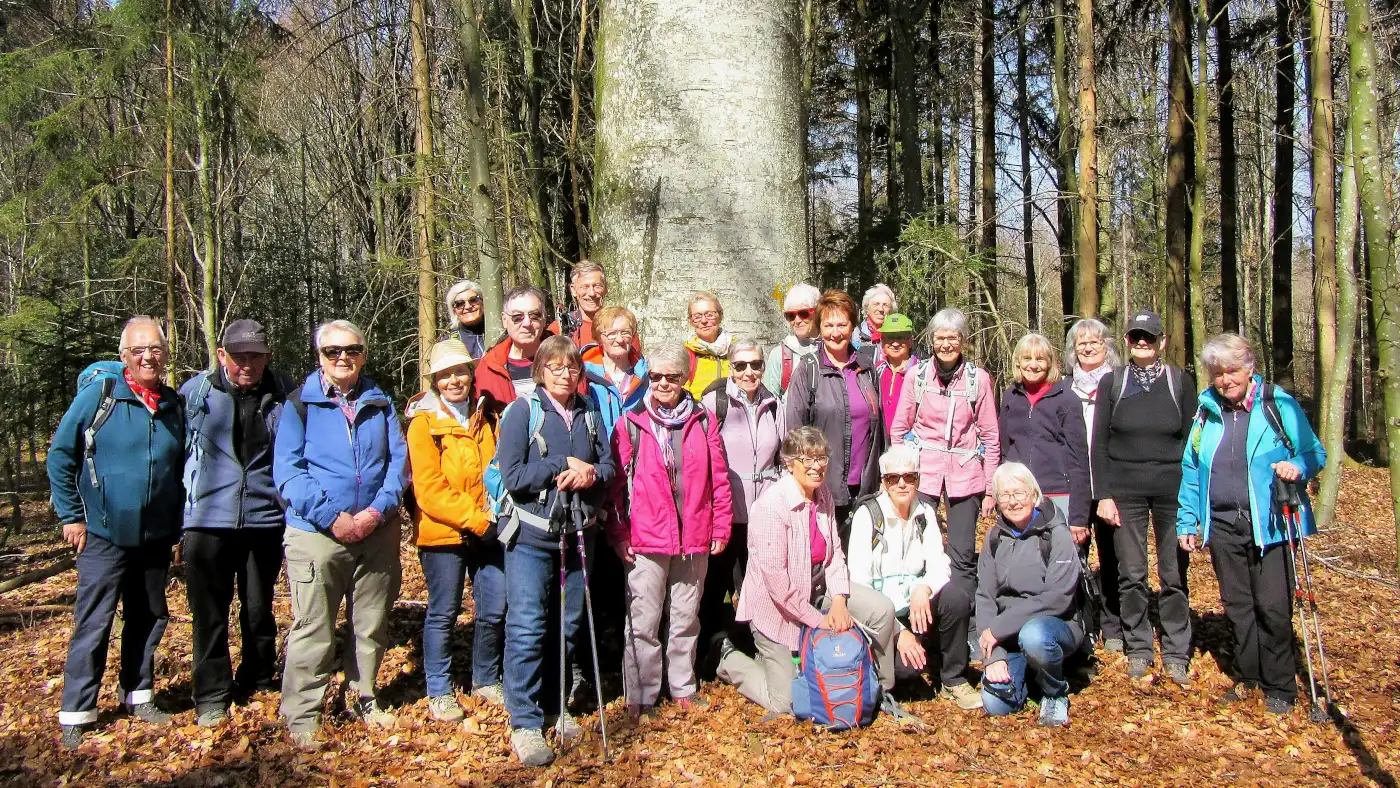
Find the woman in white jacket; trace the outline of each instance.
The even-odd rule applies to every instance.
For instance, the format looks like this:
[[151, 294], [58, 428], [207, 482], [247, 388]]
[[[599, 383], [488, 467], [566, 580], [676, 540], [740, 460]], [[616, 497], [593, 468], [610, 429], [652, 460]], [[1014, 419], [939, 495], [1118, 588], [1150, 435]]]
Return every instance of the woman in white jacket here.
[[928, 663], [924, 640], [936, 624], [941, 661], [941, 697], [968, 711], [982, 708], [981, 695], [969, 685], [966, 675], [970, 651], [966, 636], [972, 609], [971, 597], [957, 584], [950, 584], [950, 559], [945, 552], [933, 502], [918, 493], [919, 459], [917, 449], [899, 444], [880, 457], [882, 491], [854, 509], [848, 563], [852, 582], [868, 585], [888, 597], [894, 605], [899, 632], [896, 637], [898, 672], [906, 675], [922, 671]]

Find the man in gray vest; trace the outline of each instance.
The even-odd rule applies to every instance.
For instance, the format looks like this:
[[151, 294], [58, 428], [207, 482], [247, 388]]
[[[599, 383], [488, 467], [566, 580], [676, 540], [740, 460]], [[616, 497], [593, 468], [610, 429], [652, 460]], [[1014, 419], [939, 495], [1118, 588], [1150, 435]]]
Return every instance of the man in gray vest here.
[[[277, 422], [292, 384], [288, 377], [267, 369], [271, 354], [264, 327], [251, 319], [230, 322], [217, 352], [218, 367], [192, 377], [179, 389], [186, 402], [185, 501], [183, 515], [183, 556], [193, 635], [193, 692], [199, 726], [216, 726], [227, 718], [232, 698], [279, 687], [274, 678], [276, 663], [276, 625], [272, 610], [273, 590], [283, 559], [283, 507], [272, 476], [272, 451]], [[240, 605], [241, 661], [235, 678], [228, 645], [230, 607], [236, 589]]]

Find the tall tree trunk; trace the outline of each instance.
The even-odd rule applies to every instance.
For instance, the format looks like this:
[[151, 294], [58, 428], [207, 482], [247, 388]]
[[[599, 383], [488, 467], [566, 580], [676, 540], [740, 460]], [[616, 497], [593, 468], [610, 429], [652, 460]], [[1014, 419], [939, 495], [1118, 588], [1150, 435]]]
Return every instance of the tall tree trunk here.
[[1065, 0], [1052, 0], [1053, 51], [1052, 62], [1052, 91], [1054, 107], [1054, 125], [1057, 199], [1056, 204], [1057, 223], [1056, 234], [1059, 256], [1062, 314], [1067, 318], [1081, 313], [1076, 303], [1076, 234], [1074, 224], [1075, 205], [1078, 197], [1078, 185], [1074, 170], [1074, 145], [1071, 112], [1067, 33], [1067, 13]]
[[934, 192], [935, 223], [949, 222], [946, 212], [945, 191], [945, 170], [944, 111], [945, 95], [941, 65], [943, 55], [940, 24], [943, 0], [931, 0], [929, 26], [930, 48], [929, 58], [932, 75], [932, 85], [929, 104], [929, 121], [932, 151], [931, 174], [931, 185]]
[[1389, 457], [1393, 515], [1396, 525], [1397, 546], [1400, 546], [1400, 280], [1391, 269], [1392, 232], [1390, 203], [1386, 188], [1380, 138], [1389, 131], [1380, 126], [1376, 85], [1378, 63], [1368, 0], [1346, 0], [1347, 32], [1351, 68], [1349, 132], [1353, 136], [1357, 187], [1365, 231], [1367, 264], [1370, 277], [1373, 330], [1377, 338], [1381, 384], [1383, 389], [1385, 416], [1385, 436]]
[[981, 33], [981, 146], [980, 177], [982, 212], [980, 254], [987, 272], [985, 276], [987, 288], [993, 302], [997, 296], [997, 268], [996, 255], [997, 233], [996, 182], [996, 115], [997, 103], [995, 89], [995, 0], [981, 0]]
[[458, 36], [465, 86], [465, 118], [467, 129], [468, 174], [474, 233], [476, 237], [480, 282], [483, 288], [484, 315], [498, 315], [502, 309], [503, 284], [498, 240], [495, 223], [495, 209], [490, 190], [492, 173], [490, 169], [487, 116], [480, 36], [480, 23], [475, 0], [459, 0]]
[[202, 246], [196, 255], [200, 263], [202, 275], [200, 327], [205, 339], [207, 369], [214, 369], [218, 339], [217, 306], [220, 260], [217, 227], [220, 218], [215, 196], [214, 175], [210, 169], [219, 167], [218, 143], [215, 129], [211, 128], [215, 88], [211, 81], [207, 66], [199, 55], [191, 60], [191, 80], [195, 94], [194, 110], [197, 153], [195, 172], [201, 222], [199, 242]]
[[1217, 55], [1218, 131], [1220, 142], [1220, 253], [1223, 330], [1230, 332], [1240, 332], [1237, 244], [1238, 198], [1236, 143], [1234, 129], [1233, 44], [1231, 32], [1228, 0], [1214, 0], [1214, 26]]
[[[698, 289], [716, 290], [724, 306], [727, 329], [769, 343], [782, 337], [783, 329], [771, 295], [774, 283], [793, 281], [804, 271], [801, 69], [799, 4], [785, 0], [672, 0], [664, 4], [609, 2], [602, 5], [598, 40], [603, 41], [596, 72], [598, 117], [595, 172], [595, 258], [607, 268], [616, 288], [613, 297], [642, 314], [641, 330], [649, 344], [679, 338], [689, 294]], [[716, 210], [716, 194], [725, 196], [723, 210]]]
[[1093, 0], [1078, 0], [1079, 127], [1079, 188], [1077, 245], [1079, 294], [1078, 307], [1081, 315], [1090, 316], [1099, 314], [1097, 191], [1096, 87], [1095, 82]]
[[[1315, 342], [1316, 360], [1315, 391], [1320, 395], [1329, 389], [1328, 379], [1336, 369], [1334, 362], [1338, 342], [1336, 237], [1333, 82], [1331, 32], [1331, 0], [1309, 0], [1310, 20], [1310, 61], [1312, 170], [1311, 177], [1313, 210], [1312, 237], [1314, 273], [1314, 299], [1317, 313]], [[1327, 409], [1319, 409], [1321, 429], [1329, 429]]]
[[1204, 257], [1206, 209], [1208, 122], [1208, 62], [1207, 39], [1209, 27], [1208, 0], [1196, 0], [1196, 49], [1197, 75], [1195, 84], [1193, 126], [1194, 157], [1191, 211], [1191, 225], [1188, 285], [1189, 293], [1191, 335], [1190, 360], [1194, 363], [1199, 357], [1206, 338], [1204, 271]]
[[906, 216], [917, 216], [923, 212], [925, 196], [922, 174], [922, 159], [920, 147], [920, 117], [917, 85], [916, 50], [918, 25], [929, 0], [897, 0], [891, 18], [892, 42], [894, 46], [894, 86], [898, 116], [899, 159], [902, 200], [901, 209]]
[[1276, 63], [1276, 100], [1274, 130], [1275, 173], [1272, 210], [1274, 231], [1271, 240], [1272, 275], [1270, 337], [1271, 376], [1275, 382], [1287, 388], [1293, 386], [1293, 299], [1292, 295], [1293, 231], [1294, 116], [1296, 65], [1294, 50], [1293, 0], [1276, 0], [1276, 18], [1275, 41], [1278, 52]]
[[432, 379], [427, 367], [429, 351], [438, 334], [437, 315], [436, 269], [433, 256], [435, 241], [435, 201], [432, 166], [434, 152], [430, 73], [427, 42], [427, 0], [410, 0], [411, 70], [417, 113], [415, 140], [416, 212], [416, 253], [418, 261], [418, 338], [420, 381], [426, 387]]
[[1022, 0], [1017, 41], [1017, 99], [1022, 207], [1022, 245], [1026, 279], [1027, 325], [1032, 331], [1039, 331], [1041, 326], [1037, 275], [1034, 248], [1034, 211], [1031, 173], [1030, 136], [1030, 99], [1028, 85], [1028, 51], [1027, 44], [1029, 17], [1029, 2]]
[[872, 127], [869, 75], [870, 48], [868, 40], [870, 19], [867, 0], [856, 0], [856, 24], [854, 32], [854, 75], [857, 118], [856, 125], [857, 177], [857, 228], [856, 281], [863, 281], [874, 272], [870, 245], [873, 220]]
[[512, 0], [525, 82], [525, 87], [521, 96], [521, 132], [524, 140], [525, 168], [523, 175], [526, 187], [525, 202], [530, 241], [528, 264], [530, 282], [549, 291], [549, 270], [553, 268], [552, 255], [548, 238], [549, 215], [544, 185], [540, 122], [540, 111], [542, 87], [538, 71], [539, 54], [535, 45], [534, 30], [534, 0]]
[[820, 0], [803, 0], [803, 73], [802, 77], [803, 121], [802, 139], [804, 170], [804, 212], [806, 232], [807, 260], [807, 276], [816, 276], [816, 222], [813, 209], [814, 164], [810, 149], [810, 122], [812, 111], [812, 100], [816, 69], [816, 36], [820, 11]]
[[1187, 212], [1188, 152], [1191, 144], [1187, 102], [1190, 46], [1189, 21], [1191, 14], [1189, 0], [1168, 0], [1169, 45], [1168, 50], [1168, 82], [1169, 104], [1167, 123], [1167, 160], [1165, 176], [1166, 200], [1165, 237], [1168, 263], [1165, 313], [1168, 336], [1167, 358], [1173, 365], [1184, 366], [1186, 359], [1186, 270], [1188, 218]]
[[568, 153], [574, 234], [578, 241], [578, 251], [580, 259], [587, 259], [591, 245], [583, 207], [581, 173], [578, 164], [581, 102], [580, 85], [584, 78], [583, 63], [586, 51], [591, 13], [588, 0], [582, 0], [579, 4], [579, 29], [573, 67], [570, 74], [571, 117]]
[[[176, 259], [175, 195], [174, 178], [174, 116], [175, 106], [174, 87], [173, 0], [165, 0], [164, 60], [165, 64], [164, 180], [163, 201], [165, 232], [164, 252], [166, 275], [166, 329], [169, 358], [175, 358], [179, 336], [176, 321], [176, 285], [179, 274]], [[167, 384], [173, 387], [176, 382], [175, 371], [178, 364], [172, 363], [167, 365]], [[92, 308], [85, 296], [85, 309]]]
[[1324, 370], [1322, 393], [1319, 404], [1320, 436], [1327, 451], [1328, 461], [1322, 473], [1317, 501], [1317, 518], [1320, 525], [1328, 526], [1333, 522], [1346, 455], [1345, 450], [1346, 402], [1356, 338], [1358, 310], [1358, 293], [1355, 266], [1358, 232], [1358, 200], [1355, 169], [1353, 138], [1349, 128], [1344, 131], [1344, 151], [1342, 164], [1341, 211], [1337, 224], [1337, 245], [1335, 249], [1336, 313], [1336, 330], [1337, 344], [1331, 368]]

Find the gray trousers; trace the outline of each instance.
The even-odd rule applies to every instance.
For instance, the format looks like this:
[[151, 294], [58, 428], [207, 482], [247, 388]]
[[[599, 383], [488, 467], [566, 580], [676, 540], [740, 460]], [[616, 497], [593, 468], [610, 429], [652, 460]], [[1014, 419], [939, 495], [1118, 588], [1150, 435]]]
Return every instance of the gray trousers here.
[[286, 643], [286, 659], [283, 675], [281, 713], [294, 732], [315, 729], [336, 651], [335, 631], [342, 598], [345, 602], [349, 633], [341, 651], [346, 682], [365, 700], [374, 699], [377, 673], [389, 639], [388, 616], [399, 593], [401, 574], [399, 555], [400, 526], [396, 523], [386, 523], [360, 542], [345, 545], [322, 533], [287, 527], [284, 542], [294, 621]]
[[703, 553], [689, 556], [676, 556], [638, 553], [625, 571], [628, 609], [626, 642], [623, 661], [624, 695], [629, 705], [654, 706], [661, 690], [663, 667], [663, 650], [659, 632], [663, 611], [668, 621], [664, 663], [671, 698], [677, 699], [696, 694], [696, 682], [694, 670], [697, 638], [700, 630], [699, 607], [709, 556]]
[[[742, 695], [773, 713], [792, 714], [791, 683], [798, 673], [792, 650], [788, 646], [772, 641], [751, 625], [757, 651], [756, 659], [737, 651], [731, 652], [718, 666], [718, 677], [736, 687]], [[893, 604], [887, 597], [867, 586], [852, 583], [847, 603], [850, 616], [871, 635], [871, 646], [880, 685], [887, 691], [895, 684], [895, 651], [893, 639], [897, 631]], [[826, 608], [824, 598], [817, 607]]]

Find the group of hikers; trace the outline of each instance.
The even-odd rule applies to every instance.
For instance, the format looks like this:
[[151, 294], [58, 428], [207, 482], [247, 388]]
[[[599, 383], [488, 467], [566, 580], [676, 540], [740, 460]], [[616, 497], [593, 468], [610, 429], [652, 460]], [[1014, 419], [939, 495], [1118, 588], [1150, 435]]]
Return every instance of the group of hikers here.
[[[883, 691], [878, 709], [900, 723], [919, 724], [896, 700], [897, 681], [927, 673], [944, 699], [967, 711], [1007, 716], [1038, 698], [1040, 725], [1069, 722], [1068, 664], [1094, 647], [1123, 654], [1132, 679], [1151, 680], [1158, 664], [1148, 576], [1149, 535], [1158, 561], [1161, 672], [1182, 687], [1191, 683], [1192, 628], [1186, 578], [1190, 553], [1208, 546], [1234, 640], [1233, 681], [1222, 705], [1261, 695], [1270, 712], [1287, 713], [1297, 694], [1285, 523], [1269, 504], [1274, 477], [1295, 483], [1320, 473], [1326, 455], [1295, 399], [1258, 376], [1250, 343], [1231, 333], [1209, 339], [1199, 360], [1207, 386], [1162, 359], [1167, 339], [1160, 316], [1146, 310], [1130, 316], [1120, 345], [1103, 322], [1083, 318], [1070, 327], [1061, 357], [1047, 337], [1031, 332], [1016, 342], [1006, 389], [963, 353], [970, 332], [963, 312], [946, 307], [919, 333], [886, 285], [873, 286], [858, 305], [846, 292], [793, 285], [781, 306], [790, 334], [772, 349], [726, 331], [719, 297], [699, 291], [688, 302], [689, 340], [642, 347], [634, 313], [606, 303], [605, 272], [586, 260], [573, 267], [570, 289], [578, 309], [551, 322], [545, 293], [526, 285], [508, 292], [499, 318], [505, 336], [490, 344], [481, 286], [464, 280], [447, 291], [450, 328], [425, 359], [432, 385], [409, 400], [403, 412], [363, 370], [372, 352], [360, 327], [335, 319], [315, 330], [319, 367], [298, 382], [273, 369], [265, 328], [253, 320], [231, 321], [218, 344], [217, 365], [172, 390], [165, 385], [168, 345], [158, 320], [133, 317], [120, 335], [120, 360], [90, 367], [57, 430], [47, 459], [54, 507], [77, 556], [78, 588], [59, 717], [63, 746], [76, 748], [98, 721], [98, 697], [116, 605], [123, 604], [118, 695], [124, 711], [151, 724], [170, 721], [154, 701], [154, 655], [167, 623], [166, 576], [179, 541], [193, 631], [193, 696], [199, 726], [219, 726], [237, 699], [280, 689], [282, 717], [294, 745], [315, 751], [324, 693], [336, 668], [353, 694], [346, 708], [370, 727], [396, 724], [375, 688], [399, 585], [401, 528], [416, 542], [428, 596], [421, 640], [429, 715], [440, 722], [464, 719], [459, 690], [507, 710], [513, 751], [529, 767], [551, 763], [556, 749], [582, 733], [576, 714], [598, 682], [591, 603], [616, 616], [626, 716], [639, 722], [664, 698], [688, 713], [704, 713], [698, 675], [716, 675], [772, 715], [790, 714], [803, 632], [861, 630]], [[453, 683], [452, 642], [468, 577], [474, 604], [469, 687]], [[284, 560], [293, 613], [279, 682], [273, 591]], [[1101, 615], [1083, 614], [1089, 543], [1098, 544]], [[236, 672], [230, 658], [228, 618], [237, 594], [242, 648]], [[995, 518], [978, 545], [978, 519]], [[336, 642], [342, 602], [348, 631]]]

